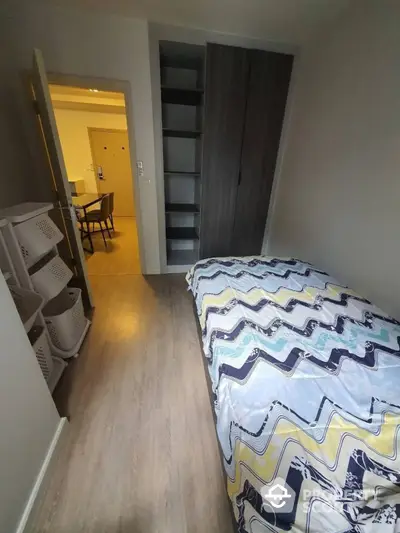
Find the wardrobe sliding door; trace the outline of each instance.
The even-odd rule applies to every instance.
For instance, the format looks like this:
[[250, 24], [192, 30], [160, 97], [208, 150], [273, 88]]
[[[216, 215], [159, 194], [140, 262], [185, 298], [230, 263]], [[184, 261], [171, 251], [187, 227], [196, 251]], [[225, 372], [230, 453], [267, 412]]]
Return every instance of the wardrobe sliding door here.
[[246, 113], [241, 159], [240, 177], [237, 188], [234, 223], [231, 236], [230, 255], [255, 255], [260, 253], [262, 245], [274, 174], [293, 60], [293, 56], [257, 50], [249, 50], [250, 74], [248, 83]]
[[231, 238], [235, 215], [236, 197], [239, 174], [246, 104], [246, 96], [249, 68], [249, 57], [245, 49], [214, 44], [207, 44], [203, 158], [202, 175], [201, 212], [200, 257], [225, 256], [231, 254]]

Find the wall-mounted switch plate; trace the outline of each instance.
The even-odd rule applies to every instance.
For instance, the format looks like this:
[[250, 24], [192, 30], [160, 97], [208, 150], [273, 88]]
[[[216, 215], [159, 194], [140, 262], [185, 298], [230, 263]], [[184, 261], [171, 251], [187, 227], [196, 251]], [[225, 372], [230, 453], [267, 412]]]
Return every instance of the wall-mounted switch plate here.
[[138, 160], [136, 164], [138, 172], [138, 176], [141, 177], [145, 176], [144, 175], [144, 170], [143, 161]]

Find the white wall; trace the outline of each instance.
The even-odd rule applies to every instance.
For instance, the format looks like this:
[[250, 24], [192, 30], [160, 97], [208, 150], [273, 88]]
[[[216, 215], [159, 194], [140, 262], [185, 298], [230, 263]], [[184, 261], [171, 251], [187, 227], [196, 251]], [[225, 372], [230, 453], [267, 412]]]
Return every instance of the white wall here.
[[399, 64], [400, 36], [400, 3], [388, 0], [356, 2], [351, 12], [302, 52], [295, 92], [295, 103], [271, 227], [267, 253], [298, 256], [326, 269], [399, 318], [400, 314], [400, 278], [397, 271], [400, 260], [400, 71]]
[[[103, 113], [90, 111], [63, 109], [55, 108], [56, 121], [61, 143], [68, 176], [69, 179], [84, 179], [85, 183], [85, 192], [97, 192], [97, 187], [95, 174], [92, 169], [93, 163], [88, 131], [88, 127], [99, 128], [126, 130], [127, 126], [126, 118], [124, 114]], [[132, 194], [131, 189], [127, 193]]]
[[0, 337], [1, 341], [0, 360], [0, 525], [0, 532], [9, 533], [15, 531], [60, 419], [14, 305], [3, 277], [0, 273]]
[[[141, 249], [145, 251], [145, 273], [158, 273], [160, 268], [157, 199], [155, 175], [153, 122], [150, 75], [148, 29], [147, 21], [103, 14], [96, 11], [77, 10], [59, 7], [19, 5], [15, 2], [6, 1], [1, 4], [0, 28], [2, 37], [7, 44], [7, 54], [10, 59], [7, 65], [7, 76], [1, 80], [17, 112], [11, 117], [7, 110], [0, 110], [0, 122], [4, 122], [13, 135], [7, 144], [9, 149], [7, 172], [1, 174], [0, 181], [4, 180], [0, 189], [9, 187], [9, 176], [18, 175], [18, 180], [28, 189], [38, 196], [40, 191], [45, 196], [46, 185], [38, 181], [39, 177], [47, 175], [42, 158], [38, 159], [39, 147], [34, 126], [34, 113], [27, 97], [23, 92], [20, 76], [24, 69], [30, 69], [32, 50], [35, 46], [42, 50], [47, 70], [58, 73], [129, 81], [130, 87], [129, 99], [133, 105], [133, 112], [128, 114], [129, 130], [134, 130], [136, 158], [144, 162], [145, 177], [137, 179], [139, 183], [135, 190], [139, 190], [141, 208], [140, 215], [144, 232], [139, 236]], [[28, 158], [27, 149], [36, 166], [36, 174], [32, 175], [32, 161], [21, 169], [20, 160]], [[20, 136], [25, 138], [25, 144], [20, 143]], [[18, 126], [11, 125], [12, 119], [17, 122]], [[24, 180], [19, 177], [24, 172]]]
[[[0, 99], [2, 103], [0, 107], [0, 156], [2, 169], [0, 176], [0, 209], [28, 199], [30, 192], [26, 178], [29, 174], [31, 164], [28, 147], [23, 134], [23, 126], [15, 96], [14, 85], [20, 81], [17, 76], [13, 62], [12, 54], [0, 53]], [[0, 28], [2, 18], [0, 4]], [[25, 150], [25, 157], [22, 156], [22, 150]], [[2, 50], [7, 49], [3, 43]]]

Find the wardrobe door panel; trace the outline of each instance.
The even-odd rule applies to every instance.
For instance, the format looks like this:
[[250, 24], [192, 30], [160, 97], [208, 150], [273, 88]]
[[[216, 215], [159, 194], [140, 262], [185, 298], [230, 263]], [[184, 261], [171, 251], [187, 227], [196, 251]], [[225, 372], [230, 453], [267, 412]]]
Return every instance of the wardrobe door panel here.
[[241, 174], [237, 192], [234, 228], [232, 233], [231, 250], [232, 255], [250, 255], [259, 254], [261, 250], [277, 156], [293, 60], [293, 56], [256, 50], [249, 50], [250, 66], [250, 75], [248, 89], [246, 114], [241, 163]]
[[246, 49], [213, 44], [208, 44], [206, 58], [206, 76], [204, 130], [201, 205], [200, 258], [231, 254], [231, 235], [233, 229], [237, 187], [239, 172], [245, 113], [249, 63]]

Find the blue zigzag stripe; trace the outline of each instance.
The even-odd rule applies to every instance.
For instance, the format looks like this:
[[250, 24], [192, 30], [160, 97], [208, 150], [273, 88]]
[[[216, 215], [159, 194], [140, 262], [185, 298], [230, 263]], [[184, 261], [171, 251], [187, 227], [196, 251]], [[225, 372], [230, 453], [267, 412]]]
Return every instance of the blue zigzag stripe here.
[[[219, 258], [221, 259], [212, 258], [207, 260], [196, 263], [192, 270], [192, 276], [198, 269], [202, 269], [217, 264], [226, 267], [230, 267], [236, 265], [241, 264], [252, 267], [260, 265], [274, 267], [278, 265], [287, 265], [291, 266], [302, 265], [306, 264], [307, 265], [314, 266], [310, 263], [293, 258], [287, 260], [274, 258], [270, 260], [254, 258], [249, 261], [244, 261], [242, 258], [228, 259]], [[319, 272], [326, 274], [326, 273], [320, 270]]]
[[[257, 359], [261, 358], [272, 364], [278, 369], [286, 373], [291, 373], [300, 359], [307, 355], [307, 360], [313, 363], [329, 372], [336, 372], [342, 358], [347, 357], [365, 366], [373, 367], [375, 363], [375, 349], [379, 349], [392, 355], [399, 355], [399, 350], [395, 350], [371, 341], [365, 350], [365, 357], [362, 358], [344, 349], [334, 348], [328, 361], [323, 361], [305, 351], [297, 347], [292, 349], [285, 361], [280, 361], [261, 349], [255, 348], [252, 353], [242, 367], [238, 369], [224, 363], [219, 369], [219, 375], [224, 374], [242, 380], [248, 375]], [[303, 329], [297, 327], [280, 319], [273, 321], [268, 327], [264, 328], [249, 320], [240, 320], [236, 327], [230, 332], [219, 330], [213, 331], [210, 343], [210, 354], [208, 358], [211, 364], [213, 360], [213, 345], [216, 339], [232, 341], [248, 326], [269, 336], [277, 331], [277, 328], [284, 327], [307, 338], [311, 336], [317, 326], [328, 331], [335, 331], [339, 334], [343, 333], [346, 322], [361, 325], [372, 329], [373, 317], [392, 324], [400, 325], [398, 321], [389, 317], [384, 317], [375, 313], [364, 312], [365, 320], [362, 322], [350, 317], [339, 315], [335, 325], [330, 325], [316, 319], [310, 319]], [[400, 337], [397, 337], [398, 345]]]
[[269, 276], [275, 277], [283, 279], [288, 279], [292, 273], [293, 274], [303, 277], [308, 277], [311, 275], [316, 273], [321, 274], [325, 274], [318, 270], [311, 268], [307, 268], [304, 272], [300, 272], [289, 269], [283, 274], [275, 273], [268, 271], [262, 274], [257, 274], [253, 272], [246, 270], [242, 270], [234, 274], [228, 272], [223, 270], [216, 270], [213, 274], [209, 275], [200, 275], [197, 279], [197, 284], [202, 280], [212, 280], [216, 278], [221, 275], [233, 279], [239, 279], [246, 275], [252, 278], [262, 280]]
[[[315, 310], [321, 310], [323, 303], [327, 302], [343, 307], [347, 306], [349, 298], [350, 299], [368, 304], [371, 302], [361, 297], [357, 297], [346, 293], [342, 293], [339, 300], [327, 297], [317, 297], [314, 303], [308, 303], [292, 297], [285, 306], [283, 306], [272, 300], [265, 298], [261, 299], [254, 305], [240, 299], [232, 298], [225, 307], [210, 306], [206, 309], [205, 320], [206, 324], [210, 314], [215, 314], [224, 316], [231, 311], [233, 306], [239, 305], [253, 311], [258, 312], [266, 306], [268, 305], [288, 313], [292, 312], [297, 306], [301, 306]], [[203, 336], [206, 336], [207, 332], [207, 325], [205, 325], [202, 331]]]
[[314, 355], [309, 355], [307, 351], [296, 347], [291, 350], [285, 361], [280, 361], [261, 349], [255, 348], [252, 353], [240, 369], [224, 363], [219, 368], [219, 379], [216, 389], [223, 375], [239, 381], [246, 379], [260, 360], [266, 361], [285, 373], [292, 373], [297, 366], [299, 361], [306, 357], [307, 361], [314, 364], [330, 373], [337, 373], [343, 358], [348, 358], [361, 365], [368, 368], [374, 368], [376, 362], [375, 351], [377, 350], [385, 352], [390, 355], [400, 356], [400, 336], [397, 336], [398, 349], [393, 349], [383, 345], [369, 341], [369, 345], [365, 349], [365, 356], [361, 357], [343, 348], [333, 348], [327, 361], [321, 360]]
[[219, 274], [225, 274], [232, 273], [230, 277], [239, 273], [237, 272], [246, 272], [250, 275], [254, 272], [254, 277], [258, 275], [266, 278], [270, 276], [279, 279], [286, 279], [292, 274], [303, 275], [307, 270], [311, 270], [316, 275], [320, 276], [331, 277], [326, 273], [318, 269], [311, 265], [298, 263], [294, 266], [285, 265], [285, 268], [279, 267], [267, 267], [264, 265], [252, 266], [246, 263], [239, 263], [230, 269], [225, 268], [219, 263], [214, 264], [203, 269], [194, 274], [191, 280], [193, 286], [197, 286], [202, 279], [210, 280], [218, 278]]

